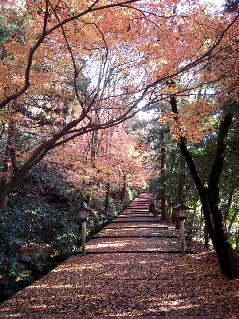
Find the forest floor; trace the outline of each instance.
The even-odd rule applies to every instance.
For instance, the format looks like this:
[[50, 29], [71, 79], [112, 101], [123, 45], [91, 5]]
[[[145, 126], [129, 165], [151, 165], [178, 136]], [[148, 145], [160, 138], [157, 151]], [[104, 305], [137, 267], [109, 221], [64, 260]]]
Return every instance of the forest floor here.
[[[158, 218], [146, 212], [146, 201], [142, 198], [142, 202], [135, 200], [126, 211], [104, 229], [94, 238], [87, 243], [85, 256], [78, 254], [70, 258], [40, 279], [16, 294], [0, 306], [0, 318], [92, 318], [111, 317], [124, 318], [128, 317], [163, 318], [171, 317], [178, 318], [239, 318], [239, 279], [232, 280], [222, 275], [215, 252], [205, 252], [196, 244], [196, 253], [189, 253], [183, 256], [178, 252], [178, 240], [169, 229], [162, 225]], [[141, 212], [141, 216], [137, 216], [137, 211]]]

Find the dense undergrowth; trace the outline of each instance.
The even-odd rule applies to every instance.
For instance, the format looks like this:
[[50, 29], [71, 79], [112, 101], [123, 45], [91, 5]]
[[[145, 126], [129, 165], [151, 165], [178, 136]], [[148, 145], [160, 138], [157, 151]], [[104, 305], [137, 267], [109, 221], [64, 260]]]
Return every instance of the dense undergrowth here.
[[[22, 187], [17, 189], [9, 199], [7, 209], [1, 212], [0, 229], [0, 236], [1, 246], [0, 257], [1, 261], [0, 268], [0, 296], [2, 301], [9, 297], [46, 273], [68, 257], [81, 245], [81, 223], [77, 221], [75, 211], [79, 207], [85, 202], [89, 202], [89, 196], [82, 190], [64, 181], [64, 179], [53, 171], [38, 169], [34, 173], [30, 178], [26, 179]], [[106, 200], [105, 195], [97, 198], [91, 198], [90, 205], [91, 211], [87, 225], [87, 237], [89, 238], [122, 211], [137, 194], [137, 190], [127, 189], [124, 198], [109, 199], [108, 208], [106, 209]]]

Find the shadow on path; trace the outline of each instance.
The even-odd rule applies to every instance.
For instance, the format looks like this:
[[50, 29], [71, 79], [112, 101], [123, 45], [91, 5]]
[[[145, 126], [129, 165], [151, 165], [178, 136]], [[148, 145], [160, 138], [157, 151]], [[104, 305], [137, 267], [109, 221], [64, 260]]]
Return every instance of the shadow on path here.
[[[129, 318], [164, 318], [169, 317], [180, 318], [187, 317], [194, 318], [198, 316], [205, 318], [237, 318], [238, 304], [238, 280], [231, 281], [221, 275], [217, 260], [204, 253], [200, 254], [190, 254], [183, 256], [177, 253], [178, 247], [178, 239], [173, 236], [166, 226], [161, 224], [160, 219], [147, 212], [148, 202], [148, 194], [142, 194], [139, 198], [135, 199], [123, 213], [87, 243], [86, 256], [79, 254], [73, 256], [42, 278], [15, 295], [0, 306], [0, 318], [100, 318], [104, 317]], [[142, 220], [146, 218], [152, 221]]]

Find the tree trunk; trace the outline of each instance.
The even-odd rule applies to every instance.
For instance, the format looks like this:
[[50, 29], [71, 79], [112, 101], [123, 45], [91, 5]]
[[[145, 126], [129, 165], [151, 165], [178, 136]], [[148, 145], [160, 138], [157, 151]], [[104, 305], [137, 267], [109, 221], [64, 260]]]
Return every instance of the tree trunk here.
[[[1, 184], [1, 187], [3, 187], [9, 183], [11, 174], [11, 162], [9, 162], [9, 158], [6, 158], [3, 169], [3, 176]], [[4, 209], [6, 209], [8, 200], [8, 196], [4, 196], [0, 201], [0, 206]]]
[[209, 248], [209, 234], [207, 226], [205, 224], [204, 229], [204, 247], [207, 251]]
[[[8, 130], [8, 135], [5, 153], [5, 157], [3, 167], [3, 175], [1, 183], [1, 188], [4, 188], [10, 181], [12, 176], [12, 172], [16, 169], [16, 165], [15, 146], [15, 125], [13, 121], [14, 120], [10, 120]], [[8, 197], [7, 193], [6, 195], [1, 198], [0, 201], [0, 206], [4, 209], [7, 207]]]
[[227, 206], [224, 216], [224, 220], [226, 226], [227, 222], [229, 215], [230, 209], [232, 202], [233, 195], [234, 191], [234, 189], [232, 189], [229, 194], [227, 205]]
[[235, 211], [231, 219], [230, 223], [228, 227], [228, 232], [230, 232], [233, 224], [235, 221], [238, 214], [238, 211]]
[[238, 251], [239, 247], [239, 226], [237, 229], [236, 245], [236, 251]]
[[91, 164], [94, 169], [95, 167], [95, 161], [97, 157], [97, 150], [98, 136], [98, 132], [97, 130], [92, 132], [91, 145]]
[[[222, 171], [226, 148], [224, 140], [227, 135], [232, 119], [232, 115], [230, 111], [227, 111], [224, 115], [221, 121], [219, 129], [215, 158], [208, 181], [208, 188], [204, 187], [198, 175], [194, 161], [186, 146], [185, 139], [180, 135], [179, 143], [181, 151], [188, 165], [191, 174], [199, 193], [204, 215], [205, 222], [211, 239], [218, 258], [221, 269], [223, 274], [231, 278], [239, 278], [239, 272], [236, 255], [229, 241], [227, 232], [223, 220], [222, 212], [219, 208], [219, 182]], [[177, 108], [177, 103], [176, 98], [172, 95], [170, 102], [172, 107], [172, 111], [176, 114], [178, 113]], [[177, 122], [177, 117], [174, 118]]]
[[[185, 175], [185, 160], [183, 155], [181, 151], [180, 152], [180, 169], [179, 176], [178, 189], [178, 193], [177, 204], [180, 203], [184, 202], [185, 203], [184, 197], [184, 193]], [[176, 222], [175, 229], [179, 229], [180, 227], [180, 223], [178, 219], [176, 217]]]
[[234, 222], [235, 222], [236, 218], [238, 214], [238, 210], [237, 209], [238, 205], [238, 201], [236, 202], [235, 203], [235, 210], [233, 215], [230, 221], [228, 228], [228, 233], [230, 233], [232, 227]]
[[120, 199], [123, 200], [126, 194], [126, 189], [127, 185], [126, 180], [126, 175], [124, 175], [123, 178], [123, 185], [120, 196]]
[[105, 205], [105, 214], [107, 214], [109, 207], [109, 203], [110, 189], [110, 184], [111, 183], [107, 182], [106, 189]]
[[178, 198], [178, 203], [180, 203], [185, 202], [184, 193], [185, 176], [185, 160], [181, 151], [180, 152], [180, 166], [179, 181]]
[[[166, 197], [165, 199], [166, 193], [166, 183], [165, 179], [166, 171], [166, 148], [164, 145], [161, 149], [161, 174], [162, 180], [161, 197], [161, 218], [164, 220], [166, 217]], [[164, 143], [165, 133], [161, 133], [161, 139], [162, 143]]]

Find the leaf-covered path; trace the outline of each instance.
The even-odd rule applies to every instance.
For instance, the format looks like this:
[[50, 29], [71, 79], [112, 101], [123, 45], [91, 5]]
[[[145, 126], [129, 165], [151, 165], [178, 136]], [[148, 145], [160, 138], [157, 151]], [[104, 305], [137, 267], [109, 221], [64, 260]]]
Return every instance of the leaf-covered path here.
[[194, 317], [199, 316], [213, 318], [237, 318], [239, 313], [238, 308], [238, 292], [239, 284], [238, 280], [229, 280], [221, 274], [216, 258], [212, 253], [187, 254], [183, 257], [179, 252], [179, 240], [166, 226], [161, 224], [160, 219], [154, 216], [148, 212], [148, 199], [145, 193], [130, 204], [124, 212], [86, 244], [86, 257], [79, 254], [71, 257], [44, 277], [18, 293], [0, 306], [0, 318], [68, 318], [127, 317], [145, 317], [154, 318], [158, 316], [179, 318], [187, 316]]

